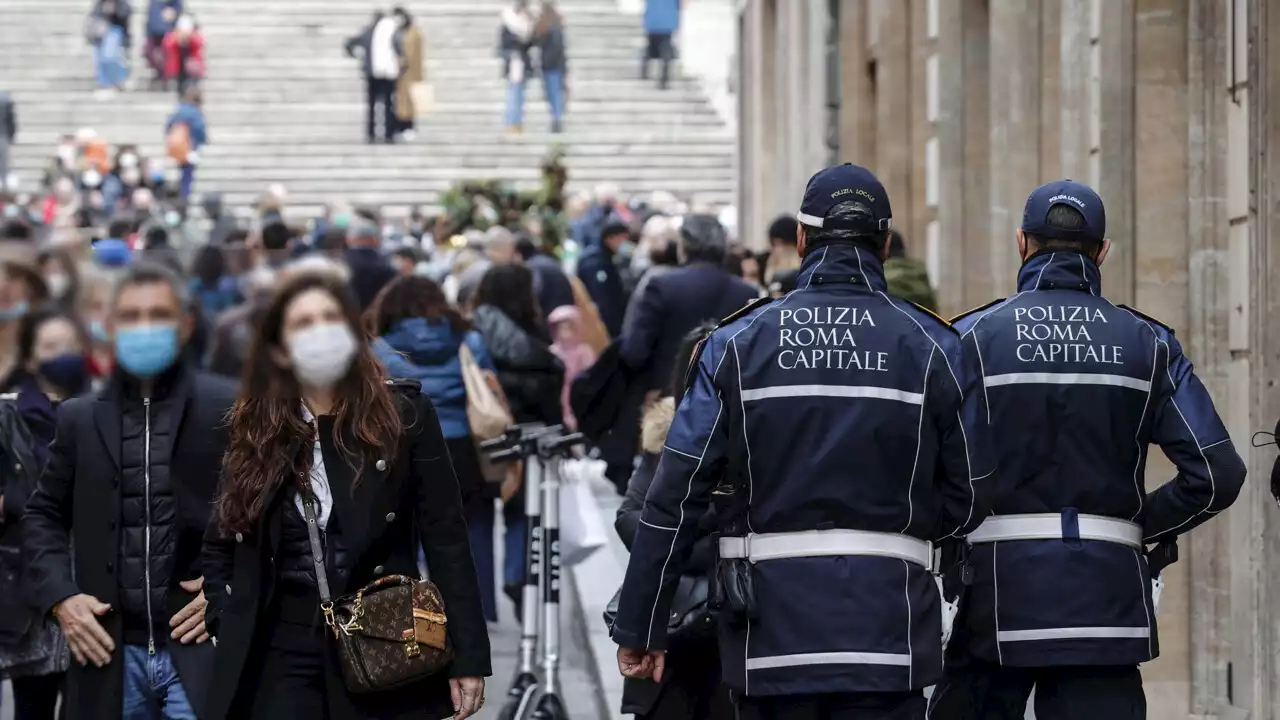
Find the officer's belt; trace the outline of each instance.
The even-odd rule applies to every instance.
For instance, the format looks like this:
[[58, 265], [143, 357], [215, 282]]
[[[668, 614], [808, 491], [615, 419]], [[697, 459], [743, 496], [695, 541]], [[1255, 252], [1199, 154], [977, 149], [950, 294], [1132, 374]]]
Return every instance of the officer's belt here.
[[875, 556], [899, 559], [920, 565], [928, 569], [932, 567], [933, 551], [929, 542], [901, 534], [842, 529], [752, 534], [739, 537], [720, 537], [719, 542], [719, 554], [722, 559], [746, 559], [753, 563], [764, 561], [789, 558], [835, 556]]
[[1048, 513], [991, 516], [966, 537], [969, 544], [989, 543], [998, 541], [1074, 539], [1103, 541], [1129, 546], [1139, 550], [1144, 550], [1142, 527], [1133, 522], [1100, 516], [1082, 514], [1074, 515]]

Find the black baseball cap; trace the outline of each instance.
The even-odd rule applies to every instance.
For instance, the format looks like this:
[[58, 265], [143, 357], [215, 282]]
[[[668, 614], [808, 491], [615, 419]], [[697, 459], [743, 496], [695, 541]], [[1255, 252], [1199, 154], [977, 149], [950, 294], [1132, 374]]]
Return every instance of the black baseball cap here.
[[[1106, 221], [1104, 204], [1099, 195], [1087, 185], [1067, 179], [1045, 183], [1034, 190], [1027, 199], [1021, 230], [1042, 237], [1073, 241], [1081, 241], [1101, 244], [1106, 236]], [[1046, 223], [1049, 210], [1056, 205], [1067, 205], [1079, 211], [1085, 219], [1085, 227], [1078, 229], [1067, 229], [1051, 227]]]
[[[861, 166], [846, 163], [824, 169], [813, 175], [809, 181], [796, 219], [803, 225], [814, 228], [848, 230], [869, 234], [886, 231], [892, 227], [892, 212], [888, 196], [883, 186], [871, 171]], [[829, 221], [826, 216], [836, 205], [848, 201], [859, 201], [871, 210], [871, 216], [854, 220]]]

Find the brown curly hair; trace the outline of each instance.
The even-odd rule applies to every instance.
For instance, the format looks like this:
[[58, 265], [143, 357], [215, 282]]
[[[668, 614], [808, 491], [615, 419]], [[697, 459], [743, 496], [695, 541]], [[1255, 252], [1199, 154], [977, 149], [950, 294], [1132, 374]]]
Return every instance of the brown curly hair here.
[[[350, 328], [361, 339], [350, 370], [334, 389], [334, 444], [345, 457], [359, 456], [361, 466], [366, 458], [391, 456], [404, 428], [390, 387], [362, 329], [357, 301], [343, 280], [329, 273], [305, 272], [290, 278], [278, 288], [255, 329], [241, 381], [240, 395], [229, 413], [230, 438], [224, 460], [222, 487], [215, 505], [215, 516], [222, 534], [250, 531], [262, 513], [268, 499], [280, 484], [292, 480], [301, 489], [308, 489], [315, 436], [313, 426], [303, 419], [300, 388], [292, 372], [276, 363], [272, 353], [287, 353], [281, 333], [286, 311], [297, 297], [310, 290], [321, 290], [336, 299]], [[349, 449], [344, 438], [354, 438], [359, 448]], [[358, 466], [354, 477], [361, 477]]]

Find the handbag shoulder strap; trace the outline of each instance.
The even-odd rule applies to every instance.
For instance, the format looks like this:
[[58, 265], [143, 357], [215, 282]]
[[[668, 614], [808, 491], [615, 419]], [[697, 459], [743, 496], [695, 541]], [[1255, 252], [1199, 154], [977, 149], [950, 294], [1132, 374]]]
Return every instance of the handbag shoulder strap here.
[[332, 611], [332, 599], [324, 560], [325, 556], [315, 513], [313, 506], [314, 496], [303, 497], [302, 505], [304, 512], [311, 549], [313, 563], [322, 606], [327, 616]]

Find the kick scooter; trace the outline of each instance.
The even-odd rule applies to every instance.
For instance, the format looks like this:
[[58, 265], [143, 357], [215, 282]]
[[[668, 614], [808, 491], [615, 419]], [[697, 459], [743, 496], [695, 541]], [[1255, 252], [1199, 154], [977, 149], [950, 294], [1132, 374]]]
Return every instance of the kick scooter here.
[[537, 440], [538, 459], [542, 467], [543, 517], [544, 547], [546, 551], [546, 568], [543, 580], [544, 681], [543, 692], [532, 715], [532, 720], [568, 720], [568, 714], [561, 696], [559, 669], [560, 657], [560, 576], [561, 572], [559, 538], [560, 516], [561, 462], [570, 455], [572, 446], [582, 444], [583, 436], [580, 432], [562, 435], [546, 434]]

